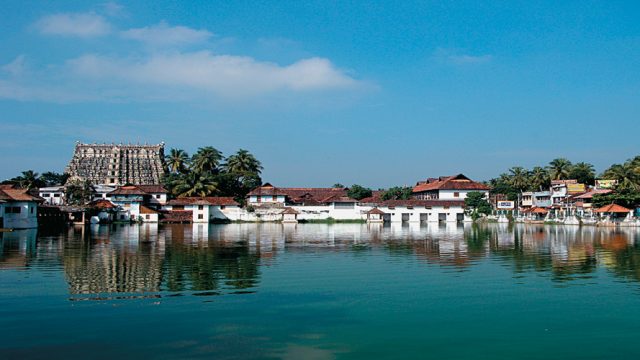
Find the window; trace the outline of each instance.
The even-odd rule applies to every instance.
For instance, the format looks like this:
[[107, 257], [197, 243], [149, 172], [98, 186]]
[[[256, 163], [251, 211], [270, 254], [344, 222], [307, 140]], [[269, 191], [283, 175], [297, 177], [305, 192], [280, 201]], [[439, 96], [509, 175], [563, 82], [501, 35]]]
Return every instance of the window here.
[[221, 205], [219, 208], [222, 210], [223, 209], [225, 209], [225, 205]]
[[53, 197], [59, 198], [61, 195], [62, 194], [57, 193], [52, 195], [54, 196]]
[[203, 219], [203, 214], [198, 214], [198, 219]]
[[12, 213], [17, 214], [21, 213], [21, 207], [7, 207], [5, 212], [8, 213]]
[[453, 196], [456, 198], [460, 197], [459, 196], [459, 192], [454, 192]]
[[160, 199], [161, 197], [161, 195], [159, 194], [157, 194], [155, 195], [156, 199]]
[[345, 203], [337, 202], [335, 203], [334, 204], [334, 208], [337, 209], [352, 209], [356, 206], [355, 205], [354, 203]]
[[145, 215], [145, 217], [148, 221], [150, 219], [150, 215], [146, 214], [148, 215]]
[[198, 205], [198, 210], [203, 210], [204, 208], [204, 206], [202, 205]]
[[111, 179], [108, 181], [112, 184], [115, 183], [115, 179]]
[[125, 219], [125, 215], [120, 215], [120, 219], [123, 220]]
[[30, 207], [30, 213], [33, 214], [34, 212], [35, 207]]
[[275, 202], [277, 201], [277, 196], [275, 195], [272, 196], [272, 201]]
[[47, 193], [43, 193], [42, 196], [43, 197], [51, 197], [51, 194]]

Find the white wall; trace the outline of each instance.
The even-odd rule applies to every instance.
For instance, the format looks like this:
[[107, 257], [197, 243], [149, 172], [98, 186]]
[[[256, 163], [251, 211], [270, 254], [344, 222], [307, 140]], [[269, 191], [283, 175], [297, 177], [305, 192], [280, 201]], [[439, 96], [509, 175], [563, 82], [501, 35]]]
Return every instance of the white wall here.
[[[485, 194], [485, 197], [488, 197], [488, 191], [472, 190], [439, 190], [439, 199], [442, 200], [464, 200], [469, 192], [481, 192]], [[459, 197], [454, 197], [455, 193], [458, 193]]]
[[[37, 202], [6, 202], [3, 207], [3, 214], [2, 214], [4, 225], [3, 223], [4, 228], [19, 229], [37, 228], [38, 223], [37, 220]], [[9, 208], [16, 208], [20, 208], [20, 213], [7, 212]]]

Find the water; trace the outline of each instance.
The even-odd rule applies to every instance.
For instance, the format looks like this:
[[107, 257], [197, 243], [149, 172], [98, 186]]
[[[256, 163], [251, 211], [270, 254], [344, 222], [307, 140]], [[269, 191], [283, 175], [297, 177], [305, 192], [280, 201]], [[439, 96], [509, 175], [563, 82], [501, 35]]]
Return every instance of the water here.
[[62, 230], [19, 231], [0, 234], [0, 359], [214, 358], [219, 359], [272, 358], [299, 359], [443, 358], [452, 359], [628, 359], [640, 357], [640, 260], [640, 230], [537, 226], [399, 226], [387, 227], [352, 224], [325, 225], [235, 224], [228, 225], [124, 226], [100, 226]]

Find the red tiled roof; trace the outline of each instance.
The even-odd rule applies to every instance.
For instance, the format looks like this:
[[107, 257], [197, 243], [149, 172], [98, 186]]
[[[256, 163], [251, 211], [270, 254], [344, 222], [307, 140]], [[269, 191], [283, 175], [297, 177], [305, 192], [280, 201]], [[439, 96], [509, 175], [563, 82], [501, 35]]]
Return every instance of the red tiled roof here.
[[159, 212], [144, 206], [140, 206], [140, 213], [143, 214], [156, 214]]
[[299, 214], [299, 212], [294, 209], [290, 207], [286, 207], [281, 213], [282, 214]]
[[544, 208], [538, 207], [534, 207], [529, 210], [529, 212], [534, 213], [544, 214], [548, 213], [548, 210]]
[[219, 206], [223, 205], [228, 206], [238, 206], [239, 204], [231, 197], [178, 197], [180, 198], [170, 200], [167, 204], [170, 205], [210, 205]]
[[168, 193], [168, 191], [161, 185], [155, 184], [157, 185], [136, 185], [136, 187], [137, 187], [143, 191], [150, 194], [164, 193]]
[[413, 193], [421, 192], [439, 190], [471, 190], [488, 191], [490, 188], [486, 185], [471, 180], [462, 174], [453, 176], [441, 177], [437, 179], [429, 179], [425, 181], [418, 182], [413, 189]]
[[116, 208], [117, 206], [112, 203], [108, 200], [100, 199], [102, 200], [97, 200], [90, 203], [89, 205], [96, 208], [103, 209], [107, 209]]
[[442, 206], [457, 207], [455, 206], [465, 207], [464, 201], [456, 200], [417, 200], [412, 199], [408, 200], [389, 200], [379, 203], [380, 206], [393, 206], [420, 206]]
[[615, 204], [610, 204], [595, 210], [595, 212], [602, 213], [629, 213], [631, 210], [619, 205]]
[[28, 193], [28, 189], [21, 189], [15, 188], [11, 185], [3, 185], [0, 189], [0, 199], [6, 201], [28, 201], [41, 202], [45, 200], [38, 196], [34, 196]]
[[594, 195], [601, 194], [607, 194], [612, 192], [612, 190], [608, 189], [594, 189], [590, 191], [580, 195], [573, 197], [576, 199], [589, 199], [593, 198]]
[[343, 197], [347, 196], [347, 188], [278, 188], [268, 183], [251, 191], [248, 195], [263, 196], [277, 196], [279, 195], [288, 197], [288, 200], [293, 203], [298, 204], [314, 205], [323, 203], [326, 200], [335, 196]]
[[376, 190], [372, 191], [372, 195], [369, 197], [359, 200], [360, 203], [378, 203], [383, 201], [380, 197], [387, 191], [383, 190]]
[[376, 207], [368, 211], [367, 214], [374, 214], [385, 215], [385, 212]]
[[347, 196], [343, 196], [335, 194], [321, 200], [320, 202], [323, 203], [333, 203], [337, 202], [346, 203], [357, 203], [358, 201], [354, 199]]
[[250, 192], [249, 191], [248, 195], [263, 195], [270, 196], [281, 195], [285, 195], [287, 194], [283, 193], [281, 189], [277, 188], [272, 185], [268, 183], [254, 189]]

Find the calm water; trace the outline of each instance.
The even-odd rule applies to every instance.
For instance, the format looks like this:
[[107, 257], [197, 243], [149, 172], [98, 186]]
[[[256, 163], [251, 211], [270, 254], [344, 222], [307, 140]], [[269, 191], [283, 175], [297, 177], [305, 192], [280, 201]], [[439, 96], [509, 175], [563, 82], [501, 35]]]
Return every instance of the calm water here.
[[636, 359], [640, 357], [640, 230], [560, 227], [504, 226], [472, 227], [450, 226], [381, 227], [356, 224], [332, 225], [235, 224], [203, 226], [100, 226], [59, 231], [22, 231], [0, 234], [0, 359], [107, 358], [205, 358], [228, 359], [261, 358], [310, 359], [430, 358], [469, 359]]

